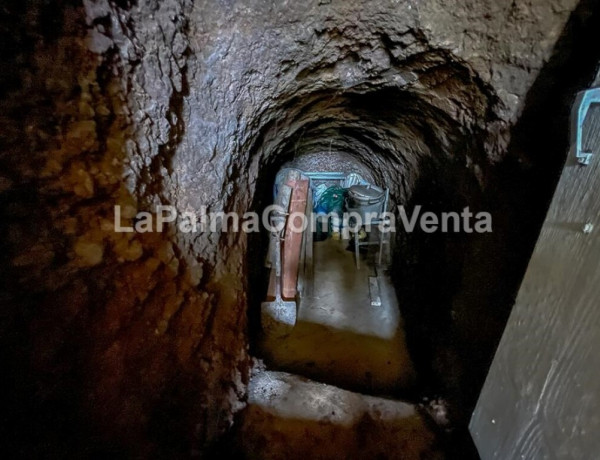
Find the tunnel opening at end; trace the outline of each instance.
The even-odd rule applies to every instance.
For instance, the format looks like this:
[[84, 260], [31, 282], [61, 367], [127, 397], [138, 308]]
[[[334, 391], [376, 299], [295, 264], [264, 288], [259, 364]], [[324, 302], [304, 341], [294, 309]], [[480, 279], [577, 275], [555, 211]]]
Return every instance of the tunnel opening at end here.
[[[342, 153], [328, 153], [315, 156], [302, 157], [289, 163], [276, 176], [277, 201], [287, 192], [291, 195], [287, 225], [281, 232], [274, 232], [269, 240], [268, 255], [270, 279], [265, 301], [261, 303], [260, 321], [262, 330], [257, 348], [268, 367], [281, 369], [342, 387], [371, 394], [407, 392], [414, 382], [414, 369], [406, 348], [398, 305], [388, 268], [391, 259], [389, 223], [384, 215], [391, 206], [388, 188], [364, 178], [373, 175], [359, 163]], [[298, 235], [293, 219], [299, 207], [308, 227]]]
[[[360, 173], [367, 181], [389, 192], [389, 208], [396, 221], [396, 231], [390, 235], [389, 253], [383, 265], [377, 263], [378, 254], [368, 254], [372, 262], [364, 265], [362, 310], [374, 318], [386, 308], [372, 307], [368, 278], [375, 278], [375, 286], [388, 300], [388, 315], [379, 315], [380, 323], [369, 333], [348, 338], [358, 344], [365, 339], [367, 344], [353, 356], [351, 347], [346, 347], [344, 372], [334, 373], [325, 348], [336, 342], [330, 332], [337, 325], [333, 319], [341, 311], [331, 307], [336, 302], [324, 302], [322, 324], [309, 326], [303, 320], [290, 341], [276, 341], [265, 348], [264, 332], [261, 323], [261, 304], [266, 301], [270, 272], [263, 266], [269, 246], [269, 232], [249, 235], [247, 256], [250, 336], [251, 354], [265, 361], [267, 369], [288, 371], [362, 393], [386, 396], [424, 404], [433, 413], [459, 393], [463, 368], [468, 365], [461, 354], [457, 318], [466, 318], [469, 325], [477, 318], [471, 314], [468, 297], [461, 306], [455, 302], [463, 286], [465, 269], [478, 272], [473, 254], [490, 240], [489, 235], [438, 232], [429, 233], [417, 228], [408, 232], [400, 222], [399, 204], [409, 216], [417, 209], [437, 214], [469, 207], [475, 212], [486, 209], [490, 203], [484, 192], [490, 165], [484, 151], [485, 135], [476, 136], [478, 128], [453, 119], [444, 108], [436, 107], [424, 94], [392, 88], [385, 88], [374, 91], [333, 93], [322, 92], [284, 102], [263, 131], [254, 149], [256, 184], [253, 209], [260, 213], [274, 200], [273, 187], [280, 171], [293, 167], [306, 172], [323, 170]], [[330, 232], [326, 240], [314, 243], [315, 257], [320, 251], [326, 260], [316, 259], [315, 270], [329, 271], [340, 284], [330, 289], [338, 301], [346, 295], [361, 297], [343, 285], [345, 277], [356, 272], [352, 232], [346, 240], [333, 240]], [[461, 409], [450, 407], [452, 417], [460, 418]], [[460, 396], [447, 404], [461, 406]], [[386, 330], [393, 330], [389, 337], [381, 338]]]

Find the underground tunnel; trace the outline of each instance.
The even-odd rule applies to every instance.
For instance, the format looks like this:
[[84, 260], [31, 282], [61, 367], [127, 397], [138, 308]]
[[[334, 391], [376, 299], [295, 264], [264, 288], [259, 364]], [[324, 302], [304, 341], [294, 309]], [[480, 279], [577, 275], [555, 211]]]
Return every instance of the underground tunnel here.
[[[12, 457], [233, 458], [335, 458], [462, 459], [493, 458], [475, 448], [468, 426], [527, 269], [569, 149], [569, 117], [575, 94], [595, 82], [600, 51], [582, 52], [583, 44], [595, 39], [599, 17], [596, 1], [556, 0], [442, 2], [317, 0], [304, 3], [260, 1], [30, 1], [2, 6], [0, 32], [6, 45], [1, 79], [0, 192], [2, 203], [2, 353], [10, 388], [3, 421]], [[224, 231], [225, 221], [214, 229], [191, 232], [174, 217], [155, 227], [162, 209], [174, 209], [196, 227], [196, 212], [264, 215], [265, 208], [287, 198], [287, 212], [303, 186], [302, 215], [318, 210], [321, 198], [336, 199], [340, 210], [350, 210], [355, 186], [377, 191], [376, 209], [390, 211], [398, 231], [385, 233], [359, 226], [343, 235], [344, 223], [324, 217], [321, 230], [304, 230], [295, 240], [284, 233]], [[401, 215], [459, 213], [469, 208], [471, 229], [452, 231], [407, 230]], [[294, 319], [272, 334], [266, 325], [264, 304], [286, 304]], [[492, 219], [484, 232], [472, 228], [484, 212]], [[286, 275], [293, 256], [297, 278]], [[291, 293], [280, 298], [291, 278]]]

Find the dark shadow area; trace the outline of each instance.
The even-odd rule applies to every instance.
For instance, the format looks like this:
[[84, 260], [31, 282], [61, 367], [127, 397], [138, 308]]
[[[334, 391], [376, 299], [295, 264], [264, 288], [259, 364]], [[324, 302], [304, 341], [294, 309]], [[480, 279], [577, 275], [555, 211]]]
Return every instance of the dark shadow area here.
[[600, 35], [600, 2], [593, 0], [582, 0], [572, 14], [557, 43], [550, 59], [540, 72], [526, 98], [522, 114], [512, 131], [507, 158], [499, 167], [497, 180], [490, 185], [500, 192], [505, 204], [506, 217], [503, 225], [506, 238], [504, 249], [508, 265], [501, 278], [505, 293], [504, 301], [491, 310], [499, 329], [488, 338], [487, 346], [478, 352], [467, 373], [465, 382], [466, 408], [472, 411], [484, 381], [538, 237], [563, 166], [577, 167], [574, 152], [570, 151], [570, 114], [577, 93], [589, 87], [595, 79], [600, 59], [600, 49], [592, 44], [597, 43]]

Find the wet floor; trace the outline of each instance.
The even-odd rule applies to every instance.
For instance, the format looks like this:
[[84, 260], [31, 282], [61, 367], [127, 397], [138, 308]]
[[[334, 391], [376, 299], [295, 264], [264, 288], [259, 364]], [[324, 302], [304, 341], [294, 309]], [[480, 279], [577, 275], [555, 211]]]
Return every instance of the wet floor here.
[[296, 324], [285, 335], [263, 334], [260, 344], [261, 354], [267, 369], [256, 369], [249, 384], [248, 407], [242, 412], [236, 442], [237, 449], [248, 459], [359, 459], [370, 458], [393, 459], [442, 459], [437, 431], [429, 418], [414, 404], [391, 399], [407, 392], [414, 385], [415, 371], [407, 349], [398, 300], [385, 267], [375, 265], [377, 246], [360, 256], [360, 270], [356, 265], [355, 254], [349, 241], [329, 239], [313, 244], [313, 264], [308, 276], [301, 280]]
[[[270, 367], [297, 373], [320, 381], [374, 394], [386, 394], [409, 389], [414, 380], [414, 368], [408, 353], [397, 299], [392, 284], [384, 269], [375, 267], [373, 254], [361, 254], [361, 269], [356, 268], [354, 252], [347, 250], [349, 241], [329, 239], [314, 243], [314, 278], [304, 282], [313, 284], [304, 290], [310, 294], [302, 296], [299, 303], [297, 323], [286, 337], [264, 337], [261, 343], [262, 356]], [[380, 299], [379, 305], [372, 305], [373, 295], [370, 279], [375, 282]]]

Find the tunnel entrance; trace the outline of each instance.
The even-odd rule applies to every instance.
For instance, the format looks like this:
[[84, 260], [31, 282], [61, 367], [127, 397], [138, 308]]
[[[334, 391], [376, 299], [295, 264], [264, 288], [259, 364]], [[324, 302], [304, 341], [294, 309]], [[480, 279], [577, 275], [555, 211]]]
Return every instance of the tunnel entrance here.
[[[380, 264], [378, 244], [360, 247], [356, 258], [354, 232], [338, 240], [330, 219], [326, 237], [313, 233], [313, 280], [308, 284], [301, 280], [300, 299], [294, 321], [288, 322], [290, 327], [271, 336], [264, 333], [260, 308], [275, 284], [269, 271], [262, 267], [271, 242], [267, 232], [249, 235], [247, 259], [251, 353], [260, 360], [250, 385], [250, 407], [240, 428], [258, 424], [265, 411], [278, 412], [287, 406], [282, 400], [297, 399], [300, 410], [285, 409], [285, 420], [309, 417], [314, 423], [325, 423], [319, 414], [309, 416], [301, 409], [314, 404], [294, 393], [307, 377], [333, 394], [346, 391], [384, 400], [376, 402], [395, 412], [388, 404], [408, 404], [412, 416], [393, 418], [392, 426], [404, 431], [409, 420], [418, 424], [416, 438], [429, 439], [426, 449], [448, 442], [446, 451], [473, 452], [462, 415], [470, 412], [460, 391], [466, 363], [460, 355], [462, 329], [455, 327], [462, 319], [469, 328], [480, 319], [470, 311], [472, 299], [458, 297], [473, 276], [493, 276], [473, 259], [482, 246], [494, 249], [499, 244], [487, 235], [408, 232], [399, 227], [384, 247]], [[484, 151], [485, 134], [470, 120], [495, 116], [482, 108], [491, 102], [466, 69], [441, 67], [426, 72], [446, 74], [440, 86], [462, 87], [473, 98], [458, 107], [441, 107], [416, 90], [369, 87], [342, 92], [317, 92], [280, 102], [281, 106], [263, 120], [264, 128], [254, 146], [250, 174], [256, 181], [253, 209], [260, 213], [275, 200], [273, 191], [280, 172], [293, 169], [310, 182], [313, 202], [308, 208], [314, 210], [314, 194], [320, 183], [311, 179], [310, 173], [322, 171], [355, 174], [386, 192], [389, 208], [398, 220], [397, 204], [402, 204], [409, 215], [419, 205], [431, 212], [458, 211], [469, 205], [473, 209], [498, 209], [498, 203], [490, 203], [485, 194], [486, 184], [494, 178], [489, 174], [490, 162]], [[369, 430], [383, 422], [367, 412]], [[254, 439], [255, 430], [246, 431], [246, 439]], [[445, 438], [444, 430], [452, 432], [451, 441]], [[378, 239], [377, 229], [368, 238]], [[406, 436], [393, 430], [395, 438]], [[493, 238], [501, 239], [502, 228]], [[283, 296], [283, 301], [298, 300]]]
[[[269, 367], [296, 373], [319, 381], [370, 394], [392, 394], [409, 389], [414, 382], [414, 369], [407, 350], [397, 300], [389, 272], [390, 254], [390, 233], [386, 231], [382, 215], [393, 205], [389, 201], [389, 191], [366, 180], [359, 172], [372, 177], [368, 170], [355, 161], [348, 161], [347, 155], [329, 153], [288, 163], [277, 175], [274, 188], [277, 195], [287, 193], [292, 196], [292, 201], [275, 196], [275, 202], [285, 202], [289, 211], [285, 227], [271, 236], [267, 258], [270, 274], [267, 302], [262, 302], [259, 352]], [[306, 218], [307, 229], [294, 236], [292, 213], [300, 209]], [[275, 238], [281, 238], [280, 283], [276, 281], [277, 248]], [[371, 192], [362, 203], [357, 203], [352, 194]], [[282, 309], [276, 300], [278, 287], [287, 306]], [[300, 208], [295, 204], [297, 194], [300, 198]], [[333, 170], [315, 170], [326, 166]], [[299, 165], [309, 169], [300, 170]]]
[[[379, 441], [390, 444], [407, 436], [406, 431], [410, 426], [410, 441], [417, 452], [428, 452], [429, 458], [435, 458], [439, 449], [449, 452], [456, 449], [464, 454], [473, 451], [467, 435], [460, 429], [447, 439], [441, 428], [453, 430], [448, 423], [446, 402], [424, 384], [428, 376], [420, 378], [407, 340], [402, 301], [397, 294], [410, 291], [393, 272], [398, 266], [397, 260], [415, 255], [407, 250], [406, 235], [386, 232], [383, 214], [397, 209], [396, 200], [390, 197], [390, 190], [376, 173], [350, 153], [328, 151], [315, 154], [308, 153], [284, 162], [267, 190], [273, 203], [283, 204], [285, 211], [274, 214], [288, 224], [294, 212], [301, 211], [307, 218], [307, 227], [295, 241], [286, 232], [286, 223], [280, 230], [263, 236], [257, 260], [266, 261], [261, 283], [263, 295], [253, 306], [254, 324], [253, 354], [262, 361], [250, 383], [250, 408], [245, 412], [241, 426], [243, 450], [263, 448], [259, 446], [251, 447], [259, 425], [268, 433], [275, 426], [284, 439], [300, 427], [310, 431], [312, 426], [331, 422], [330, 416], [347, 417], [346, 398], [367, 398], [360, 404], [374, 404], [377, 410], [366, 409], [366, 420], [360, 430], [388, 432]], [[380, 201], [368, 202], [362, 210], [352, 198], [352, 191], [363, 188], [380, 191]], [[371, 224], [354, 220], [351, 213], [366, 211], [376, 211]], [[356, 420], [351, 417], [348, 421], [331, 423], [330, 429], [338, 437], [344, 430], [344, 424], [356, 425]], [[339, 401], [325, 417], [321, 411], [324, 400]], [[290, 253], [295, 265], [291, 282], [294, 289], [289, 289]], [[279, 282], [274, 257], [280, 257]], [[381, 419], [381, 411], [390, 414], [388, 419]], [[294, 205], [298, 200], [303, 205], [299, 208]], [[324, 208], [323, 202], [334, 203]]]

